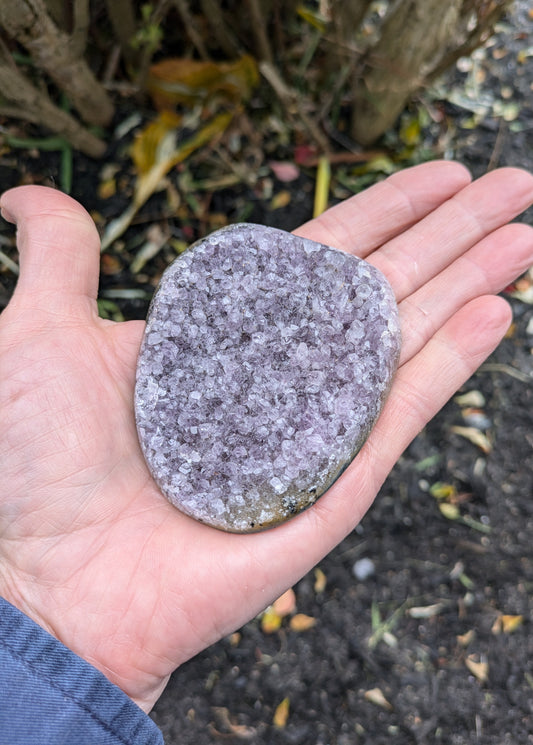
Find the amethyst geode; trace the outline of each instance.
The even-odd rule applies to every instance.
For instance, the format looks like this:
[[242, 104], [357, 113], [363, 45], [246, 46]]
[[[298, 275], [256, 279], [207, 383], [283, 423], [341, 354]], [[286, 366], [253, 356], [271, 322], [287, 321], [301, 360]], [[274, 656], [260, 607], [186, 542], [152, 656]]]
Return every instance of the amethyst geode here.
[[400, 338], [397, 308], [390, 286], [378, 270], [352, 255], [276, 229], [242, 223], [220, 230], [194, 245], [165, 271], [151, 305], [138, 363], [134, 406], [141, 446], [152, 476], [168, 499], [183, 512], [211, 526], [233, 532], [251, 532], [279, 524], [314, 503], [347, 467], [369, 434], [390, 387], [399, 356]]

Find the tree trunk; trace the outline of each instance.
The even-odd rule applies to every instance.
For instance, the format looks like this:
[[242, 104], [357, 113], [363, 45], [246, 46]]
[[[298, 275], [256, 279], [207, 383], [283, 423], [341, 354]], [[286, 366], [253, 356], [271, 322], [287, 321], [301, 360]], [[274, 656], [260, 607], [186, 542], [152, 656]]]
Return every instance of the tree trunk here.
[[0, 48], [0, 88], [3, 97], [16, 104], [16, 109], [9, 111], [10, 115], [27, 120], [44, 126], [56, 133], [63, 136], [75, 148], [92, 157], [98, 158], [104, 154], [106, 147], [105, 143], [86, 130], [68, 113], [60, 109], [50, 100], [46, 94], [35, 88], [14, 64], [8, 54]]
[[1, 0], [0, 5], [0, 23], [8, 33], [26, 48], [37, 65], [48, 74], [55, 83], [65, 92], [72, 104], [87, 123], [99, 125], [108, 125], [113, 115], [113, 105], [105, 90], [96, 79], [84, 59], [75, 55], [68, 35], [59, 30], [48, 14], [43, 0]]
[[374, 46], [365, 56], [361, 74], [356, 76], [353, 90], [354, 112], [352, 131], [353, 137], [363, 145], [372, 143], [395, 122], [412, 93], [421, 87], [431, 69], [437, 66], [456, 28], [463, 0], [404, 0], [396, 5], [384, 23], [380, 37]]
[[344, 54], [349, 53], [354, 40], [355, 35], [361, 24], [373, 0], [334, 0], [331, 4], [331, 16], [335, 31], [335, 36], [341, 48], [337, 51], [342, 54], [344, 49]]

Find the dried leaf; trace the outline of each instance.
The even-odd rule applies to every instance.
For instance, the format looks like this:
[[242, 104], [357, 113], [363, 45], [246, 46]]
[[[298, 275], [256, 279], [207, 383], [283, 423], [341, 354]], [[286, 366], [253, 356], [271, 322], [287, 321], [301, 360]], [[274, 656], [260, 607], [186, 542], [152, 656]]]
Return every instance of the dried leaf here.
[[449, 429], [454, 433], [468, 440], [480, 449], [486, 454], [490, 453], [492, 450], [492, 444], [486, 435], [474, 427], [453, 426]]
[[273, 604], [273, 610], [282, 618], [292, 613], [296, 610], [296, 597], [293, 589], [291, 587], [277, 599]]
[[507, 634], [514, 632], [518, 628], [523, 624], [524, 618], [522, 615], [501, 615], [502, 628], [503, 632]]
[[460, 516], [459, 508], [455, 505], [450, 503], [445, 502], [439, 504], [439, 509], [443, 516], [450, 520], [458, 520]]
[[171, 58], [163, 60], [151, 66], [147, 82], [147, 89], [158, 110], [172, 109], [178, 104], [193, 106], [199, 103], [203, 104], [215, 97], [222, 97], [233, 102], [237, 102], [248, 99], [259, 81], [258, 67], [252, 56], [245, 55], [233, 62], [200, 61], [187, 58]]
[[468, 669], [476, 678], [480, 683], [486, 683], [488, 679], [489, 669], [488, 662], [484, 661], [477, 661], [475, 655], [469, 655], [465, 660], [465, 664]]
[[472, 642], [475, 636], [475, 632], [472, 628], [470, 630], [461, 635], [457, 635], [457, 641], [461, 646], [466, 647]]
[[451, 484], [443, 482], [436, 482], [430, 486], [430, 494], [435, 498], [439, 500], [453, 500], [457, 495], [457, 490], [455, 486]]
[[459, 406], [464, 407], [475, 407], [480, 408], [484, 407], [486, 401], [484, 395], [480, 391], [476, 390], [472, 390], [465, 393], [455, 397], [454, 400]]
[[[227, 708], [223, 707], [213, 707], [213, 711], [217, 717], [221, 726], [238, 739], [249, 740], [255, 740], [258, 731], [255, 728], [234, 723]], [[225, 734], [217, 732], [213, 727], [213, 731], [218, 735]]]
[[177, 130], [183, 120], [182, 116], [164, 110], [156, 118], [137, 133], [133, 143], [131, 153], [138, 175], [143, 176], [151, 171], [157, 163], [167, 159], [175, 152], [177, 143]]
[[292, 617], [290, 621], [290, 627], [292, 631], [299, 632], [303, 632], [308, 630], [312, 628], [316, 625], [316, 618], [300, 613]]
[[147, 241], [143, 244], [130, 264], [130, 271], [134, 274], [139, 273], [148, 261], [155, 257], [164, 245], [166, 244], [169, 237], [168, 233], [163, 231], [159, 225], [155, 224], [148, 229], [147, 234]]
[[524, 618], [522, 615], [512, 615], [502, 614], [497, 617], [492, 627], [492, 633], [497, 634], [502, 633], [509, 634], [515, 631], [523, 624]]
[[284, 698], [276, 707], [276, 709], [272, 718], [272, 723], [276, 729], [282, 729], [286, 726], [289, 715], [290, 701], [288, 698]]
[[314, 585], [314, 589], [315, 593], [320, 594], [325, 590], [327, 583], [327, 579], [325, 573], [317, 566], [314, 571], [315, 581]]
[[425, 618], [430, 618], [435, 616], [439, 614], [445, 607], [445, 603], [438, 603], [427, 606], [417, 606], [409, 608], [407, 612], [412, 618], [420, 619]]
[[279, 729], [283, 729], [286, 725], [288, 720], [290, 705], [290, 701], [288, 697], [286, 697], [279, 703], [275, 710], [273, 718], [273, 723], [275, 727]]
[[271, 606], [266, 609], [261, 618], [261, 627], [263, 632], [267, 634], [273, 633], [279, 630], [281, 626], [282, 622], [282, 618]]
[[385, 697], [383, 693], [380, 688], [376, 688], [365, 691], [364, 696], [365, 700], [377, 706], [386, 710], [391, 711], [393, 708], [389, 701]]
[[272, 199], [270, 203], [270, 209], [274, 210], [286, 207], [290, 203], [291, 199], [291, 194], [288, 190], [284, 190], [277, 193]]
[[157, 119], [140, 132], [135, 141], [132, 151], [132, 156], [138, 172], [133, 202], [123, 214], [108, 225], [102, 240], [103, 251], [127, 229], [138, 210], [157, 189], [165, 175], [177, 164], [184, 161], [193, 152], [211, 141], [225, 130], [232, 118], [232, 114], [228, 112], [218, 114], [189, 138], [178, 145], [178, 127], [182, 119], [171, 112], [162, 112]]

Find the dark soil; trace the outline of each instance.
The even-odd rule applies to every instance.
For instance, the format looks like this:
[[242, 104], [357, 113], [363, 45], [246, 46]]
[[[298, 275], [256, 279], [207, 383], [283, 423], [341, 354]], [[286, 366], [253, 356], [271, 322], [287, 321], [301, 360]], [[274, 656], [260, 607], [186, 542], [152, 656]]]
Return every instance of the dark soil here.
[[[319, 565], [328, 582], [323, 592], [316, 592], [314, 571], [295, 586], [297, 610], [316, 618], [316, 626], [305, 632], [292, 632], [287, 621], [277, 633], [266, 635], [258, 618], [240, 630], [240, 636], [224, 639], [176, 671], [153, 713], [168, 745], [205, 745], [220, 742], [301, 745], [422, 745], [426, 743], [504, 745], [533, 743], [533, 473], [532, 306], [511, 299], [515, 316], [514, 331], [460, 392], [477, 391], [484, 396], [485, 431], [493, 446], [488, 454], [452, 431], [452, 426], [465, 426], [461, 405], [452, 400], [407, 449], [359, 527]], [[533, 169], [533, 121], [532, 60], [516, 65], [517, 54], [533, 31], [527, 3], [519, 3], [512, 25], [526, 34], [504, 32], [477, 62], [485, 77], [481, 90], [491, 99], [518, 103], [519, 114], [509, 123], [489, 112], [474, 130], [461, 129], [461, 122], [472, 114], [461, 107], [444, 103], [446, 114], [458, 123], [449, 154], [467, 164], [477, 177], [494, 166], [512, 165]], [[439, 481], [452, 486], [459, 496], [461, 515], [474, 521], [465, 523], [444, 517], [429, 489]], [[371, 559], [376, 572], [363, 581], [356, 578], [352, 567], [361, 558]], [[274, 710], [287, 697], [291, 704], [285, 727], [273, 726]], [[523, 616], [523, 622], [511, 633], [501, 632], [501, 616]], [[390, 707], [368, 701], [368, 691], [379, 688]], [[413, 617], [413, 608], [427, 608], [428, 617]], [[466, 86], [466, 74], [457, 73], [455, 85]], [[522, 218], [533, 224], [530, 212]], [[508, 50], [503, 60], [497, 50]]]
[[[307, 631], [292, 631], [287, 618], [278, 632], [266, 634], [257, 618], [177, 670], [151, 715], [164, 732], [166, 745], [200, 745], [243, 742], [296, 745], [421, 745], [425, 743], [503, 745], [533, 743], [533, 367], [532, 363], [533, 305], [509, 296], [515, 315], [515, 325], [500, 347], [459, 393], [477, 392], [473, 405], [452, 400], [407, 449], [359, 527], [319, 564], [327, 583], [320, 589], [313, 571], [294, 587], [298, 612], [313, 617], [317, 623]], [[464, 93], [474, 81], [480, 88], [471, 101], [427, 94], [428, 109], [439, 114], [427, 128], [425, 147], [466, 163], [477, 177], [494, 166], [515, 165], [533, 169], [533, 56], [516, 57], [530, 46], [533, 29], [529, 2], [518, 2], [515, 15], [489, 48], [479, 55], [474, 70], [456, 71], [444, 84]], [[298, 181], [273, 186], [291, 191], [291, 204], [275, 211], [248, 185], [214, 193], [207, 212], [233, 221], [241, 218], [291, 229], [311, 216], [313, 176], [303, 170]], [[158, 274], [173, 255], [164, 249], [140, 277], [129, 277], [125, 255], [118, 248], [102, 266], [101, 295], [113, 301], [124, 318], [143, 317]], [[130, 185], [111, 200], [99, 200], [100, 166], [76, 156], [73, 195], [105, 220], [115, 217], [129, 204], [132, 175], [123, 165], [122, 182]], [[0, 159], [1, 189], [21, 182], [52, 183], [58, 178], [58, 154], [27, 153], [14, 164], [7, 154]], [[167, 222], [173, 238], [187, 241], [213, 226], [197, 217]], [[491, 443], [490, 453], [453, 431], [456, 426], [476, 427]], [[15, 280], [5, 269], [0, 275], [0, 306], [6, 302]], [[287, 697], [290, 711], [283, 727], [273, 725], [275, 709]], [[142, 212], [137, 227], [146, 226], [160, 207], [153, 199]], [[353, 566], [361, 559], [370, 560], [371, 575], [358, 579]], [[457, 509], [458, 520], [440, 511], [441, 502]], [[134, 281], [138, 296], [120, 300], [120, 289], [131, 290]], [[121, 143], [117, 142], [108, 159], [120, 161]], [[502, 118], [500, 105], [517, 104]], [[479, 99], [486, 103], [485, 112], [479, 113]], [[477, 127], [466, 128], [476, 114]], [[531, 211], [522, 218], [533, 224]]]

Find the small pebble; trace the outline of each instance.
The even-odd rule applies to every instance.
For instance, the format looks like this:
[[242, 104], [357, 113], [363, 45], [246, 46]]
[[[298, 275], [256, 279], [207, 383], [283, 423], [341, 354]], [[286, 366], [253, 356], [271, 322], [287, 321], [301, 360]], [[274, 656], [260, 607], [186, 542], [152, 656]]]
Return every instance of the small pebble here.
[[357, 580], [361, 581], [365, 581], [375, 574], [376, 568], [374, 563], [370, 558], [364, 557], [355, 562], [353, 566], [353, 573]]

